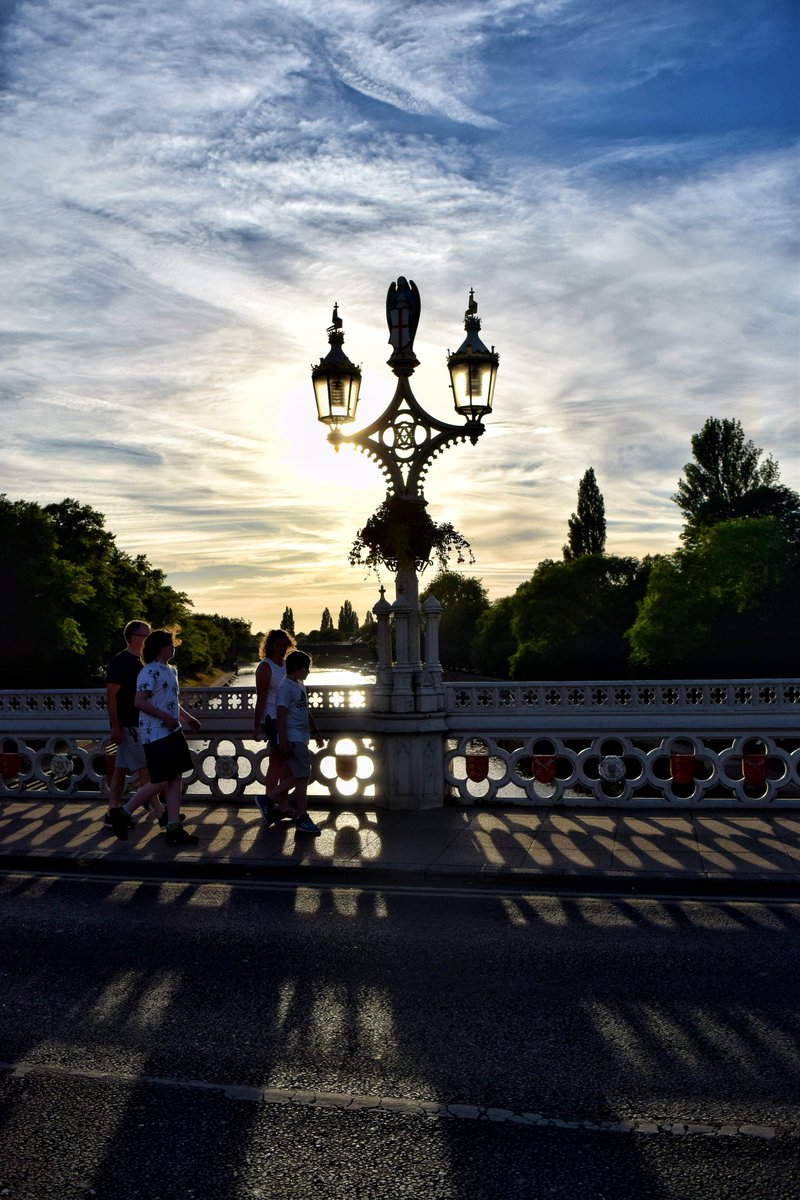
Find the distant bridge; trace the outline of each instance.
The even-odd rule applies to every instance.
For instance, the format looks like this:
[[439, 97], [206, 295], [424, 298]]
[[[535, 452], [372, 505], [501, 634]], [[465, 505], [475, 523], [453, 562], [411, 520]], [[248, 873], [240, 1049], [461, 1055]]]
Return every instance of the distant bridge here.
[[351, 666], [359, 666], [372, 665], [377, 669], [375, 646], [362, 642], [340, 642], [304, 640], [298, 643], [298, 648], [310, 654], [316, 666], [321, 667], [346, 669]]

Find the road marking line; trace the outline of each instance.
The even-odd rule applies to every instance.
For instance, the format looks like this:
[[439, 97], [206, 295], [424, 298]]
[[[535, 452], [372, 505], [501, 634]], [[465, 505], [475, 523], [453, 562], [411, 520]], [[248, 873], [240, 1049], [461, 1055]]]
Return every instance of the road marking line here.
[[399, 1097], [250, 1086], [68, 1067], [24, 1061], [13, 1063], [0, 1062], [0, 1072], [22, 1079], [31, 1075], [51, 1075], [135, 1086], [149, 1086], [220, 1093], [229, 1099], [254, 1103], [294, 1105], [300, 1107], [388, 1112], [437, 1119], [472, 1120], [515, 1124], [539, 1129], [566, 1130], [604, 1134], [624, 1134], [745, 1138], [771, 1140], [778, 1136], [800, 1138], [800, 1126], [783, 1129], [751, 1123], [707, 1122], [693, 1118], [679, 1121], [566, 1119], [546, 1116], [541, 1113], [458, 1103], [444, 1103]]

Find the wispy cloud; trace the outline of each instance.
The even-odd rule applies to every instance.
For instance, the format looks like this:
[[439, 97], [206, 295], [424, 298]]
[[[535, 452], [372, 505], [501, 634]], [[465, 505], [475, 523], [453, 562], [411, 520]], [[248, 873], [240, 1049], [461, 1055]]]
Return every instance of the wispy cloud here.
[[[267, 623], [289, 603], [307, 627], [347, 596], [363, 611], [375, 590], [344, 562], [355, 529], [382, 495], [380, 475], [358, 457], [333, 455], [313, 417], [307, 368], [322, 353], [332, 300], [342, 304], [349, 354], [364, 365], [364, 420], [373, 418], [391, 395], [382, 297], [400, 272], [416, 279], [423, 296], [417, 395], [429, 408], [446, 416], [445, 349], [456, 346], [468, 287], [476, 286], [486, 336], [502, 353], [496, 415], [480, 445], [446, 454], [432, 469], [426, 490], [435, 516], [447, 514], [471, 538], [491, 594], [506, 594], [545, 556], [559, 556], [580, 475], [593, 464], [606, 500], [610, 549], [639, 554], [672, 548], [680, 523], [671, 496], [694, 433], [709, 414], [740, 416], [749, 436], [778, 456], [786, 482], [798, 486], [798, 425], [795, 170], [784, 67], [794, 31], [790, 6], [783, 5], [587, 2], [393, 4], [376, 0], [211, 3], [207, 0], [110, 5], [60, 0], [41, 5], [21, 1], [6, 20], [0, 147], [5, 169], [0, 194], [0, 287], [4, 305], [1, 401], [8, 455], [2, 486], [9, 494], [48, 501], [71, 495], [102, 510], [124, 547], [149, 557], [199, 605]], [[755, 59], [766, 79], [743, 96], [729, 85]], [[685, 95], [707, 97], [689, 113]]]

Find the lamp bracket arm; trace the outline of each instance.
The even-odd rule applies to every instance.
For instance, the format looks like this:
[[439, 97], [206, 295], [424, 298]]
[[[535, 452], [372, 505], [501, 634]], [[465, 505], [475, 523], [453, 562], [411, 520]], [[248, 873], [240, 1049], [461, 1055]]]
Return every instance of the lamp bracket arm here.
[[[474, 444], [485, 429], [479, 421], [470, 421], [463, 425], [455, 425], [441, 421], [424, 410], [412, 392], [407, 377], [400, 377], [394, 396], [385, 410], [377, 419], [363, 429], [350, 434], [337, 433], [337, 444], [350, 444], [365, 453], [375, 461], [396, 493], [421, 495], [422, 482], [433, 459], [449, 445], [468, 439]], [[423, 441], [417, 440], [416, 434], [420, 429], [424, 435]]]

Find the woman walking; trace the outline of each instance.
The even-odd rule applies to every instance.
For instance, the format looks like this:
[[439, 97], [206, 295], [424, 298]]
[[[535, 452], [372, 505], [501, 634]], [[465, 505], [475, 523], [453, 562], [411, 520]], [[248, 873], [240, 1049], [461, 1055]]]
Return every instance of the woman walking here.
[[[278, 783], [284, 770], [284, 759], [278, 748], [278, 739], [276, 698], [279, 685], [286, 675], [285, 658], [295, 645], [294, 638], [283, 629], [276, 629], [268, 632], [262, 641], [259, 651], [261, 659], [255, 672], [256, 696], [254, 715], [254, 738], [264, 737], [268, 743], [269, 755], [264, 791], [268, 794]], [[269, 823], [273, 815], [267, 797], [255, 796], [255, 803], [262, 817]]]

